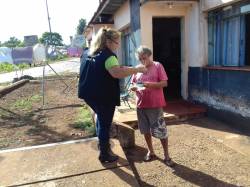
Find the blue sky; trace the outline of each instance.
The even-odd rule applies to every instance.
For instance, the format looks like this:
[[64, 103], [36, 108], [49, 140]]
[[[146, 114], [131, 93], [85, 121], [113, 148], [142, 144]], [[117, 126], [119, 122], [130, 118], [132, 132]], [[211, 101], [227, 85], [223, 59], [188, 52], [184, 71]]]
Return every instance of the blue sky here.
[[[38, 35], [40, 38], [43, 32], [49, 31], [46, 8], [46, 0], [1, 0], [0, 5], [0, 40], [2, 43], [7, 40], [12, 36], [14, 36], [21, 40], [23, 40], [24, 35]], [[85, 18], [88, 22], [96, 10], [99, 4], [99, 0], [48, 0], [49, 13], [51, 18], [51, 24], [52, 32], [57, 32], [61, 34], [65, 43], [68, 44], [69, 42], [69, 36], [74, 35], [80, 18]]]

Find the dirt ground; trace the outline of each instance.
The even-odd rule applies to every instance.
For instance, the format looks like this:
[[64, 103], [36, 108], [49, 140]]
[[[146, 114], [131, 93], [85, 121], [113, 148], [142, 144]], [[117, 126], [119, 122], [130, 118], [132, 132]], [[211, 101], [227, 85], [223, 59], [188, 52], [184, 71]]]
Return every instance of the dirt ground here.
[[[153, 138], [155, 152], [159, 158], [151, 162], [143, 162], [143, 156], [147, 153], [145, 141], [137, 129], [135, 132], [136, 142], [136, 148], [125, 150], [126, 156], [135, 175], [141, 186], [207, 186], [211, 187], [222, 186], [250, 186], [250, 157], [237, 151], [237, 145], [233, 148], [218, 140], [218, 137], [225, 132], [231, 132], [237, 135], [242, 135], [241, 133], [227, 127], [223, 124], [217, 121], [207, 118], [203, 118], [172, 124], [168, 126], [169, 138], [169, 149], [170, 155], [176, 164], [174, 168], [167, 167], [163, 162], [163, 154], [160, 142]], [[91, 134], [79, 129], [73, 128], [78, 115], [78, 110], [84, 103], [77, 98], [76, 81], [72, 84], [69, 92], [64, 93], [65, 86], [61, 81], [46, 81], [46, 108], [42, 108], [41, 98], [34, 101], [30, 109], [21, 109], [14, 105], [16, 101], [25, 98], [41, 94], [41, 84], [28, 84], [14, 91], [0, 99], [0, 149], [28, 146], [81, 138], [91, 136]], [[250, 137], [246, 134], [245, 139], [244, 146], [250, 146]], [[211, 130], [218, 131], [218, 136], [210, 135]], [[66, 80], [67, 84], [73, 80]], [[244, 150], [243, 146], [240, 150]]]
[[[212, 124], [222, 131], [228, 131], [229, 128], [222, 123], [208, 118], [202, 118], [182, 123], [178, 123], [168, 126], [169, 138], [169, 149], [170, 155], [176, 164], [173, 169], [166, 166], [163, 162], [163, 152], [159, 140], [153, 139], [155, 151], [158, 157], [159, 158], [151, 162], [143, 162], [142, 159], [146, 152], [146, 144], [142, 135], [136, 129], [136, 142], [137, 146], [135, 148], [126, 150], [126, 154], [131, 165], [134, 170], [135, 174], [139, 180], [141, 186], [206, 186], [210, 187], [223, 186], [250, 186], [250, 159], [249, 155], [244, 155], [218, 141], [216, 137], [208, 133], [209, 124]], [[250, 143], [250, 137], [246, 137], [249, 147]], [[231, 131], [235, 133], [234, 130]]]
[[[49, 143], [72, 139], [77, 139], [92, 136], [89, 132], [84, 131], [80, 129], [74, 128], [75, 123], [78, 117], [79, 108], [85, 103], [77, 98], [77, 84], [76, 79], [66, 79], [65, 82], [71, 86], [65, 92], [64, 90], [66, 87], [62, 81], [58, 80], [49, 80], [45, 82], [45, 108], [42, 107], [41, 84], [28, 83], [22, 87], [13, 91], [2, 98], [0, 98], [0, 149], [12, 148]], [[33, 98], [34, 98], [30, 107], [28, 103], [22, 103], [21, 101], [27, 98]]]

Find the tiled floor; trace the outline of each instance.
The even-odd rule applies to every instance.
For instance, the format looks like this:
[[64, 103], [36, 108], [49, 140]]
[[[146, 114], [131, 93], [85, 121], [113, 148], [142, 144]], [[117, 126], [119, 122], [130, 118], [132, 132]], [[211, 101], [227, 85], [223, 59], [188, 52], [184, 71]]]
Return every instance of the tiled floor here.
[[168, 102], [166, 107], [164, 109], [165, 112], [171, 114], [177, 115], [179, 116], [190, 115], [195, 114], [204, 113], [206, 112], [206, 108], [200, 105], [194, 104], [190, 102], [182, 100], [178, 100], [180, 101], [172, 101]]

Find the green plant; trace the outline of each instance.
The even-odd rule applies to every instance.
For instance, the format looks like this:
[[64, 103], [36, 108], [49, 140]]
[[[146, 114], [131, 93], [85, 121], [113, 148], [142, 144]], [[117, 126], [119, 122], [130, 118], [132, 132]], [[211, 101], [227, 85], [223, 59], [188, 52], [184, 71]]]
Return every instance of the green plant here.
[[21, 63], [23, 64], [19, 64], [16, 66], [20, 69], [25, 69], [30, 68], [30, 65], [26, 63]]
[[13, 48], [18, 46], [22, 46], [22, 41], [18, 39], [15, 37], [10, 37], [9, 40], [3, 43], [2, 46], [7, 46], [5, 47]]
[[13, 65], [6, 62], [5, 63], [1, 63], [0, 66], [0, 73], [2, 73], [14, 71], [14, 66]]
[[12, 64], [10, 64], [6, 62], [5, 63], [1, 63], [0, 66], [0, 73], [5, 73], [15, 71], [17, 69], [26, 69], [31, 67], [27, 64], [25, 63], [24, 63], [16, 65], [16, 66]]
[[86, 106], [84, 106], [79, 109], [78, 108], [78, 113], [77, 118], [74, 124], [74, 128], [78, 128], [88, 132], [91, 134], [94, 134], [95, 133], [95, 129], [90, 110], [88, 107], [89, 106], [84, 105]]
[[24, 110], [31, 110], [32, 108], [33, 103], [37, 102], [41, 100], [41, 96], [39, 95], [33, 95], [33, 96], [23, 99], [18, 100], [13, 104], [11, 108], [19, 109]]
[[64, 45], [63, 44], [62, 42], [63, 42], [62, 36], [59, 33], [55, 32], [45, 32], [41, 35], [43, 36], [39, 39], [39, 42], [45, 45], [60, 46]]
[[77, 34], [79, 35], [83, 34], [83, 32], [86, 26], [86, 20], [82, 18], [79, 20], [79, 21], [78, 25], [76, 31], [77, 29]]

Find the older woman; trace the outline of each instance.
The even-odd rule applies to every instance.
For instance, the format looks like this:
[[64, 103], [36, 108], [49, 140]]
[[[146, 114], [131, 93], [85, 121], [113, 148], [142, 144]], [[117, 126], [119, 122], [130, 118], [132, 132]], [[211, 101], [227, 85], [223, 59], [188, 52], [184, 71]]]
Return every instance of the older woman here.
[[92, 42], [90, 48], [89, 55], [85, 62], [81, 64], [80, 70], [79, 89], [78, 94], [80, 98], [84, 99], [87, 104], [92, 108], [97, 115], [96, 128], [97, 134], [99, 141], [99, 145], [100, 151], [99, 160], [102, 162], [112, 162], [117, 160], [119, 158], [111, 152], [109, 141], [109, 132], [115, 110], [115, 106], [120, 105], [120, 97], [119, 78], [123, 78], [130, 75], [140, 72], [142, 73], [146, 72], [146, 68], [144, 66], [136, 67], [132, 67], [120, 66], [115, 52], [120, 46], [120, 33], [114, 29], [108, 28], [101, 28], [98, 32], [95, 38]]
[[168, 137], [166, 125], [163, 116], [163, 112], [162, 107], [166, 106], [166, 103], [163, 92], [163, 87], [166, 87], [168, 78], [166, 73], [162, 65], [158, 62], [153, 61], [152, 56], [152, 52], [148, 47], [144, 46], [140, 46], [137, 50], [136, 55], [140, 62], [147, 67], [147, 74], [138, 73], [132, 77], [132, 82], [134, 86], [130, 89], [136, 92], [137, 100], [137, 107], [138, 125], [141, 133], [144, 135], [146, 143], [147, 143], [148, 151], [144, 158], [145, 161], [150, 161], [156, 157], [153, 147], [152, 142], [152, 135], [160, 140], [164, 151], [165, 161], [166, 165], [173, 166], [173, 162], [171, 160], [169, 156], [168, 149]]

